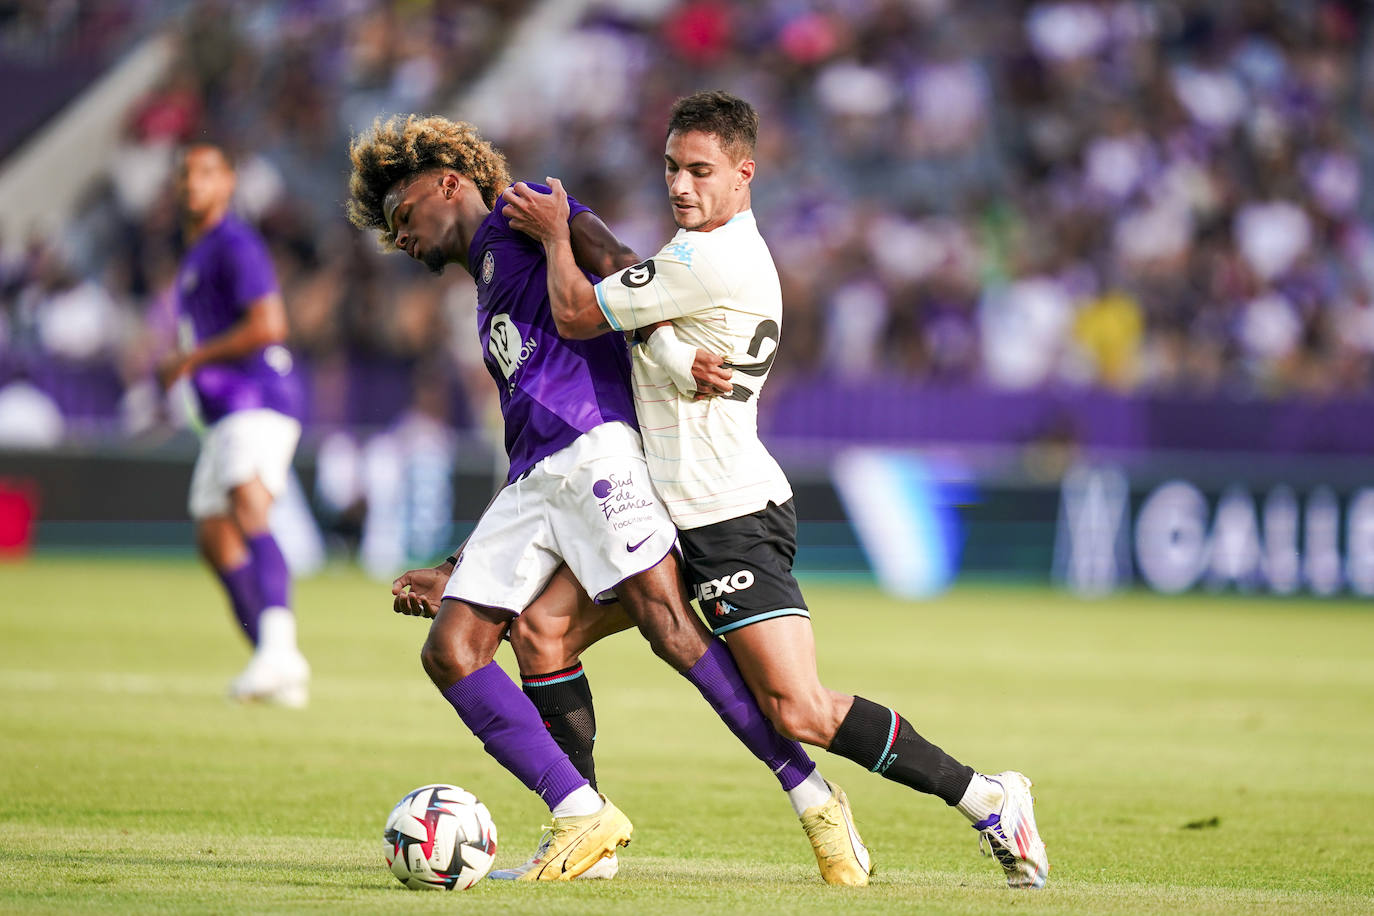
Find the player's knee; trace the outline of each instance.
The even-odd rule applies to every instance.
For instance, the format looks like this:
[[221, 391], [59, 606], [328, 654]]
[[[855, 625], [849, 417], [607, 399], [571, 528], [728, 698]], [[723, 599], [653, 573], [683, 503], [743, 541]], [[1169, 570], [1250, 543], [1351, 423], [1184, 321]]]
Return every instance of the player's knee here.
[[[683, 640], [655, 633], [655, 638], [650, 639], [651, 648], [655, 655], [679, 672], [685, 672], [691, 668], [694, 663], [694, 658]], [[701, 657], [699, 652], [696, 657]]]
[[436, 687], [443, 690], [490, 662], [490, 658], [481, 658], [479, 653], [455, 641], [439, 637], [432, 631], [423, 645], [420, 653], [422, 666]]
[[622, 596], [626, 612], [649, 644], [654, 654], [680, 672], [689, 669], [705, 650], [707, 635], [692, 613], [662, 589], [631, 590], [627, 588]]
[[777, 732], [785, 738], [813, 745], [824, 745], [829, 736], [825, 734], [823, 710], [814, 697], [808, 696], [784, 695], [771, 697], [760, 705]]
[[661, 659], [680, 672], [685, 672], [695, 664], [707, 649], [707, 636], [701, 628], [694, 626], [692, 621], [680, 619], [681, 615], [667, 603], [652, 609], [652, 613], [640, 626], [641, 632], [649, 642], [652, 650]]
[[449, 676], [453, 669], [451, 655], [446, 648], [429, 639], [422, 646], [420, 652], [420, 658], [422, 666], [433, 683], [441, 690], [458, 679]]
[[577, 663], [577, 654], [569, 651], [563, 639], [543, 631], [532, 618], [527, 619], [528, 615], [521, 615], [515, 619], [508, 632], [509, 640], [522, 672], [545, 672], [558, 671]]

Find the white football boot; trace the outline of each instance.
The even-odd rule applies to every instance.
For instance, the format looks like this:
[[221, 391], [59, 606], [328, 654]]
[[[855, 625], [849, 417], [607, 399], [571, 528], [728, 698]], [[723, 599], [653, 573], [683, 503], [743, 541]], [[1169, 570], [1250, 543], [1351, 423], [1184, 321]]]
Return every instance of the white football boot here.
[[[492, 871], [487, 877], [494, 880], [519, 880], [545, 861], [554, 836], [551, 830], [545, 830], [538, 847], [532, 856], [525, 862], [511, 868]], [[618, 874], [618, 857], [614, 853], [602, 859], [573, 880], [596, 879], [612, 879]]]
[[230, 699], [240, 702], [265, 702], [292, 708], [301, 708], [307, 705], [310, 668], [300, 651], [284, 652], [259, 652], [254, 654], [246, 668], [229, 684], [228, 694]]
[[988, 779], [1002, 786], [1004, 794], [1001, 808], [971, 826], [979, 832], [979, 846], [985, 855], [993, 855], [1005, 870], [1009, 888], [1040, 888], [1044, 886], [1050, 867], [1045, 846], [1038, 832], [1033, 811], [1033, 798], [1029, 792], [1033, 782], [1019, 772], [1006, 771]]

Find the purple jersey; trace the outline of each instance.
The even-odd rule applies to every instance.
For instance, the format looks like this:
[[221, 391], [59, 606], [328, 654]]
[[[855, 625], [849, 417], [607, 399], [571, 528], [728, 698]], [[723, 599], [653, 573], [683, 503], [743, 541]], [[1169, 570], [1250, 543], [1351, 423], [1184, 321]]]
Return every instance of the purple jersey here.
[[[178, 309], [183, 319], [188, 319], [196, 344], [223, 333], [240, 320], [255, 301], [278, 290], [273, 266], [263, 240], [251, 227], [233, 215], [229, 215], [199, 239], [184, 257], [177, 278]], [[291, 354], [284, 346], [273, 345], [238, 361], [206, 364], [194, 372], [192, 380], [205, 422], [212, 424], [232, 412], [264, 407], [300, 419], [302, 398], [299, 383], [293, 371]]]
[[[622, 421], [638, 429], [630, 388], [630, 361], [623, 334], [611, 332], [589, 340], [567, 340], [560, 337], [553, 318], [546, 284], [547, 266], [543, 245], [509, 226], [501, 199], [477, 231], [470, 245], [469, 262], [478, 289], [477, 322], [485, 363], [498, 387], [505, 428], [505, 445], [510, 462], [509, 483], [543, 458], [560, 450], [584, 433], [606, 422]], [[570, 198], [570, 219], [589, 208]], [[548, 186], [529, 184], [534, 189], [548, 194]]]

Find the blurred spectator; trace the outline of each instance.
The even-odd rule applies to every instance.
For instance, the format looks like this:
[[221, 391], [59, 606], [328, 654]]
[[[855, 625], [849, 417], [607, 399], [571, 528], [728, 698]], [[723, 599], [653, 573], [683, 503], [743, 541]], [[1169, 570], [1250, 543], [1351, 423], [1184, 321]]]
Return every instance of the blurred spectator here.
[[56, 403], [46, 394], [24, 379], [18, 378], [0, 387], [0, 446], [11, 448], [50, 449], [62, 443], [64, 432], [64, 420]]
[[[381, 113], [430, 110], [470, 118], [507, 153], [517, 178], [555, 174], [643, 253], [669, 230], [661, 173], [663, 116], [675, 96], [717, 85], [751, 98], [762, 115], [754, 204], [779, 266], [788, 312], [780, 378], [820, 371], [853, 379], [886, 376], [1013, 389], [1058, 386], [1271, 397], [1369, 393], [1374, 359], [1374, 200], [1364, 179], [1373, 165], [1374, 10], [1355, 0], [1211, 2], [1207, 0], [766, 0], [749, 6], [710, 0], [595, 0], [556, 8], [564, 21], [518, 46], [507, 40], [538, 3], [488, 0], [350, 0], [346, 3], [203, 0], [171, 5], [144, 0], [105, 17], [106, 41], [162, 26], [180, 35], [182, 60], [129, 115], [125, 142], [112, 154], [108, 180], [63, 239], [82, 277], [57, 277], [44, 246], [9, 252], [0, 270], [0, 363], [103, 362], [126, 392], [124, 429], [145, 429], [155, 412], [137, 392], [169, 330], [160, 316], [177, 244], [167, 177], [176, 145], [189, 136], [233, 137], [241, 169], [239, 207], [269, 238], [293, 324], [293, 342], [314, 381], [311, 423], [389, 427], [414, 398], [414, 367], [439, 358], [453, 384], [447, 422], [480, 433], [494, 394], [480, 366], [458, 341], [471, 339], [472, 287], [465, 277], [424, 284], [413, 264], [384, 256], [342, 222], [347, 136]], [[55, 55], [91, 45], [87, 3], [18, 3], [0, 22], [0, 49]], [[72, 394], [85, 380], [65, 377], [59, 403], [105, 404]]]

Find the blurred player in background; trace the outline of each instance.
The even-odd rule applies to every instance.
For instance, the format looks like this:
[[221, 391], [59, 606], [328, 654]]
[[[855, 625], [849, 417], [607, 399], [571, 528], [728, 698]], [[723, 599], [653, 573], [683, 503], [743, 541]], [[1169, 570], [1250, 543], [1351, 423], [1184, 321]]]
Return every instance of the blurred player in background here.
[[[923, 738], [893, 708], [826, 688], [818, 678], [810, 615], [791, 569], [797, 541], [791, 484], [757, 436], [757, 403], [781, 339], [782, 303], [778, 273], [752, 213], [750, 192], [759, 117], [747, 102], [722, 92], [699, 92], [675, 103], [668, 123], [664, 170], [678, 234], [653, 257], [594, 284], [577, 268], [568, 239], [566, 194], [555, 178], [549, 195], [519, 183], [505, 193], [510, 223], [545, 243], [551, 304], [560, 334], [575, 339], [601, 335], [606, 327], [631, 330], [653, 328], [632, 352], [635, 402], [652, 478], [678, 526], [690, 585], [715, 633], [725, 638], [754, 694], [777, 729], [788, 737], [828, 749], [890, 779], [938, 797], [965, 814], [1001, 864], [1011, 887], [1041, 887], [1048, 873], [1048, 860], [1034, 820], [1029, 779], [1014, 771], [984, 777]], [[732, 391], [718, 398], [697, 398], [691, 367], [709, 354], [721, 354], [733, 370]]]
[[[551, 832], [529, 863], [496, 876], [529, 880], [576, 877], [610, 858], [633, 830], [628, 819], [592, 787], [591, 744], [595, 729], [586, 679], [577, 663], [536, 674], [521, 660], [527, 692], [523, 694], [492, 659], [508, 630], [516, 647], [542, 641], [540, 629], [588, 643], [634, 623], [659, 655], [690, 681], [752, 753], [767, 763], [799, 811], [831, 794], [798, 743], [783, 740], [763, 716], [724, 644], [714, 639], [688, 606], [674, 549], [677, 531], [649, 482], [629, 388], [629, 356], [624, 337], [606, 327], [578, 342], [561, 339], [550, 313], [543, 252], [537, 242], [509, 227], [500, 194], [510, 183], [504, 158], [465, 123], [413, 116], [376, 124], [351, 144], [350, 219], [438, 273], [451, 262], [466, 268], [478, 286], [477, 324], [488, 369], [499, 389], [510, 468], [506, 484], [485, 510], [460, 554], [435, 569], [408, 571], [394, 585], [396, 609], [427, 615], [432, 602], [440, 606], [421, 655], [427, 674], [489, 753], [548, 804], [554, 817]], [[599, 277], [637, 260], [589, 209], [573, 201], [562, 214], [575, 270]], [[842, 883], [866, 883], [867, 863], [840, 872], [834, 862], [843, 856], [815, 847], [826, 880]], [[620, 601], [609, 607], [582, 601], [582, 594]], [[561, 743], [579, 758], [581, 772]]]
[[187, 249], [176, 279], [184, 348], [159, 366], [159, 380], [165, 389], [188, 376], [200, 418], [206, 425], [188, 499], [200, 552], [221, 579], [242, 630], [256, 648], [247, 668], [229, 684], [230, 697], [243, 701], [263, 700], [299, 708], [308, 701], [309, 666], [297, 647], [295, 618], [290, 606], [290, 576], [284, 556], [269, 527], [269, 511], [286, 484], [300, 429], [301, 392], [285, 342], [287, 332], [286, 314], [268, 251], [258, 233], [229, 211], [235, 188], [235, 169], [223, 148], [200, 142], [184, 150], [176, 180]]

